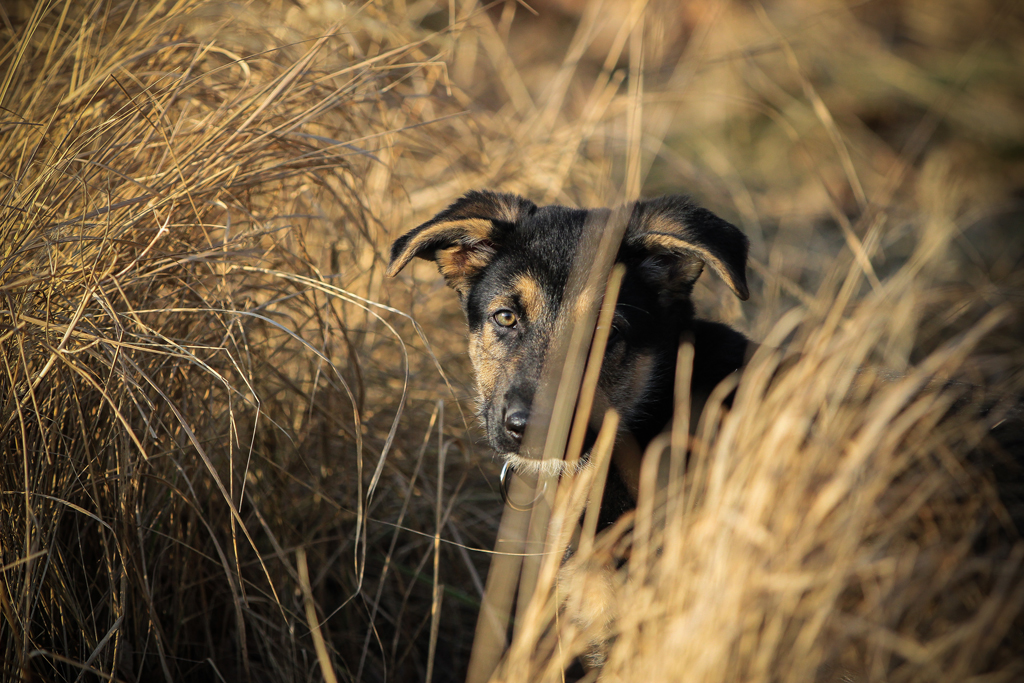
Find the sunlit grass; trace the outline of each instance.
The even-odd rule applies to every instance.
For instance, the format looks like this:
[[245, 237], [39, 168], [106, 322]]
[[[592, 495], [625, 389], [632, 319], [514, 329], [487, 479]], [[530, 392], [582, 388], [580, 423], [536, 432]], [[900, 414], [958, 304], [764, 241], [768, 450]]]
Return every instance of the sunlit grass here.
[[[1021, 239], [1012, 191], [1019, 187], [1020, 89], [1009, 76], [1022, 60], [1009, 38], [1024, 33], [1017, 10], [984, 10], [975, 26], [953, 2], [926, 21], [907, 5], [914, 49], [884, 42], [884, 22], [870, 10], [785, 2], [764, 11], [738, 3], [694, 3], [681, 18], [672, 6], [626, 2], [590, 7], [578, 22], [545, 23], [511, 1], [493, 9], [408, 1], [384, 5], [66, 2], [23, 4], [0, 21], [0, 406], [0, 678], [56, 680], [462, 680], [501, 512], [494, 461], [475, 437], [460, 312], [429, 263], [418, 263], [394, 283], [382, 276], [389, 241], [470, 188], [520, 192], [537, 201], [609, 206], [642, 192], [688, 191], [744, 228], [753, 241], [753, 301], [744, 309], [710, 279], [698, 289], [700, 308], [764, 341], [728, 415], [705, 414], [674, 507], [642, 504], [635, 539], [650, 561], [630, 564], [614, 601], [621, 615], [605, 673], [608, 680], [811, 680], [816, 672], [853, 672], [863, 680], [1012, 680], [1021, 673], [1022, 556], [988, 466], [1023, 388]], [[558, 623], [542, 579], [531, 616], [499, 672], [510, 680], [556, 679], [590, 636]]]

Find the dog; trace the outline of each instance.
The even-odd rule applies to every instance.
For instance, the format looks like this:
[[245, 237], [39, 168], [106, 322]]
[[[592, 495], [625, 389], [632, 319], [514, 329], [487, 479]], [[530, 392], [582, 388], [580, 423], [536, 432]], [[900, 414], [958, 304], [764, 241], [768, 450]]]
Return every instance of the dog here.
[[[428, 221], [400, 237], [392, 245], [387, 275], [395, 276], [415, 257], [434, 261], [447, 284], [457, 293], [469, 326], [469, 352], [475, 374], [479, 414], [489, 446], [518, 472], [537, 472], [541, 462], [520, 450], [544, 366], [560, 319], [572, 268], [580, 249], [590, 211], [554, 205], [541, 207], [518, 195], [472, 190]], [[696, 318], [690, 293], [705, 264], [715, 271], [741, 300], [749, 298], [745, 273], [748, 241], [739, 229], [683, 196], [665, 196], [633, 203], [616, 261], [627, 266], [598, 383], [597, 404], [612, 407], [620, 414], [620, 431], [631, 435], [641, 450], [667, 426], [673, 413], [675, 367], [681, 338], [693, 340], [694, 352], [691, 391], [697, 399], [705, 398], [720, 381], [742, 367], [751, 349], [746, 336], [726, 325]], [[626, 475], [612, 466], [601, 516], [601, 527], [613, 522], [628, 506]], [[596, 435], [592, 431], [585, 442], [584, 462]]]
[[[557, 336], [564, 333], [575, 303], [568, 289], [574, 267], [584, 251], [589, 226], [604, 224], [594, 212], [611, 213], [606, 209], [587, 210], [554, 205], [541, 207], [518, 195], [472, 190], [426, 222], [398, 238], [392, 245], [387, 275], [395, 276], [415, 257], [434, 261], [446, 282], [457, 293], [468, 323], [469, 353], [475, 373], [479, 415], [490, 447], [518, 473], [536, 472], [551, 464], [524, 450], [524, 435], [530, 422], [545, 367]], [[600, 506], [598, 528], [606, 528], [635, 506], [639, 453], [668, 426], [672, 416], [677, 357], [681, 339], [692, 341], [694, 352], [691, 389], [696, 408], [723, 379], [742, 368], [751, 348], [746, 337], [727, 325], [697, 318], [690, 294], [705, 265], [716, 272], [741, 300], [749, 298], [745, 272], [749, 242], [739, 229], [683, 196], [666, 196], [634, 202], [623, 210], [629, 217], [614, 261], [626, 266], [595, 395], [595, 406], [615, 408], [620, 417], [619, 433], [628, 436], [637, 455], [627, 460], [613, 456]], [[605, 621], [599, 640], [607, 637], [607, 623], [614, 618], [601, 607], [607, 600], [581, 600], [572, 617], [584, 627]], [[585, 464], [596, 437], [596, 428], [589, 428], [580, 462]], [[568, 559], [561, 574], [595, 574], [588, 566], [572, 567]], [[594, 586], [608, 586], [609, 574], [598, 571]], [[588, 660], [592, 666], [601, 664], [601, 654], [595, 651]]]

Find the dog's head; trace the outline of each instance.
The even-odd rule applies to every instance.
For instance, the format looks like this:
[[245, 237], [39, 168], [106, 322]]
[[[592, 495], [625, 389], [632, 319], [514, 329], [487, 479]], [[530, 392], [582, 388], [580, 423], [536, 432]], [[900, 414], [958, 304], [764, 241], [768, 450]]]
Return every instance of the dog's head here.
[[[589, 211], [558, 206], [539, 207], [520, 196], [478, 191], [468, 193], [438, 215], [399, 238], [392, 246], [388, 275], [396, 275], [414, 256], [435, 261], [447, 284], [457, 291], [469, 324], [469, 352], [475, 370], [480, 412], [490, 446], [521, 468], [534, 461], [519, 451], [544, 364], [555, 336], [574, 320], [573, 303], [565, 291], [584, 236]], [[716, 271], [742, 300], [748, 296], [745, 274], [747, 239], [737, 228], [678, 195], [633, 203], [617, 259], [626, 269], [599, 382], [594, 414], [614, 406], [626, 428], [643, 416], [651, 392], [674, 359], [680, 335], [693, 320], [692, 287], [706, 265]]]

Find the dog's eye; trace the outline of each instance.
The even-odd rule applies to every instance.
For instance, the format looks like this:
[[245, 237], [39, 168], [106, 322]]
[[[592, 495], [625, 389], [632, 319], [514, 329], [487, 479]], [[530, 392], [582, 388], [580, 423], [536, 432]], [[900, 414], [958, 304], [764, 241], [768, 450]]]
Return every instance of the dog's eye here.
[[507, 309], [503, 309], [496, 312], [492, 317], [499, 326], [507, 328], [511, 328], [515, 326], [518, 320], [516, 315], [511, 311]]
[[617, 314], [612, 322], [608, 337], [608, 343], [609, 347], [624, 337], [624, 333], [629, 329], [629, 323], [622, 315]]

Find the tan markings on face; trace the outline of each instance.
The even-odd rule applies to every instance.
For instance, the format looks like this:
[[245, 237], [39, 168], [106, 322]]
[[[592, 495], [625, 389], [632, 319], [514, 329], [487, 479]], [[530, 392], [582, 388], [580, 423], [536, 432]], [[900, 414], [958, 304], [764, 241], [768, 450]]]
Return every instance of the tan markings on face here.
[[[474, 369], [478, 395], [481, 400], [485, 400], [505, 391], [498, 386], [507, 381], [510, 370], [517, 367], [517, 353], [509, 353], [505, 345], [499, 342], [497, 329], [489, 320], [485, 320], [480, 329], [470, 335], [469, 353]], [[501, 296], [491, 301], [487, 310], [493, 311], [497, 309], [511, 307], [513, 303], [511, 296]]]
[[502, 362], [498, 356], [495, 341], [495, 332], [492, 326], [485, 323], [479, 332], [470, 335], [469, 354], [473, 365], [478, 394], [481, 398], [493, 396], [495, 392], [495, 388], [501, 377]]
[[519, 297], [526, 318], [531, 321], [536, 321], [546, 317], [547, 307], [547, 299], [544, 294], [541, 284], [533, 277], [527, 274], [520, 274], [514, 281], [511, 288]]

